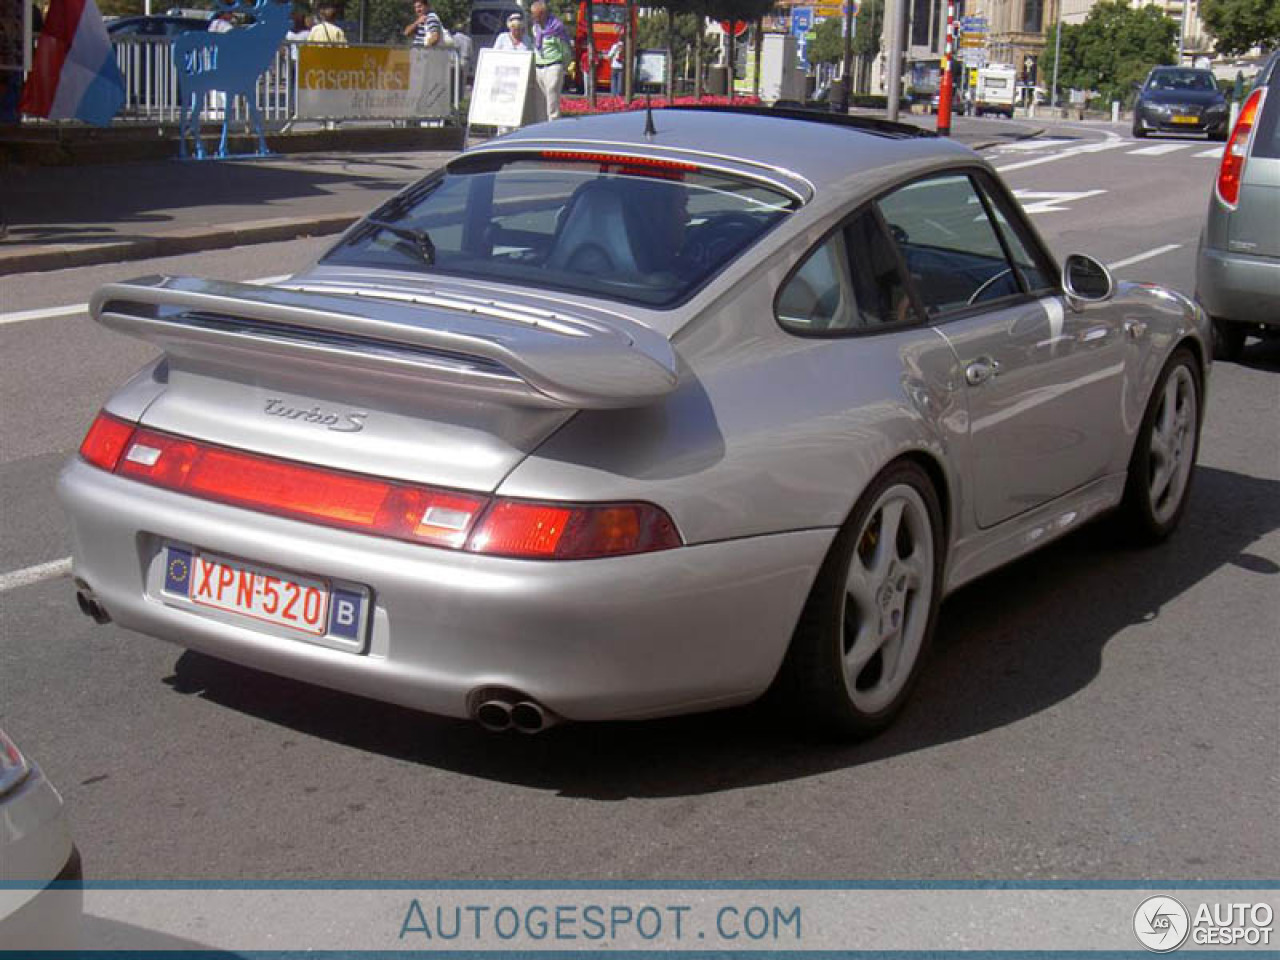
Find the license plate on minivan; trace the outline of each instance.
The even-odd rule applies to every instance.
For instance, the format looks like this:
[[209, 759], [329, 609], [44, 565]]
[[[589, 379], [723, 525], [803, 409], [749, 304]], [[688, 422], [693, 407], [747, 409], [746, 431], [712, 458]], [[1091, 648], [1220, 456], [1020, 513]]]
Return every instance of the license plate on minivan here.
[[224, 611], [319, 637], [329, 635], [353, 641], [358, 638], [362, 615], [363, 597], [350, 591], [333, 589], [327, 581], [286, 572], [270, 567], [172, 545], [165, 550], [165, 591], [185, 597], [198, 606]]

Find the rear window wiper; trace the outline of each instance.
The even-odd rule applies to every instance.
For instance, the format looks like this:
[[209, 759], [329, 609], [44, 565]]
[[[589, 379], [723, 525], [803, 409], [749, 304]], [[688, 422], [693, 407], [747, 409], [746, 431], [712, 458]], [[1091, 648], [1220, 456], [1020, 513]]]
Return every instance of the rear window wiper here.
[[366, 218], [364, 224], [390, 233], [412, 245], [427, 266], [434, 265], [436, 260], [436, 248], [427, 231], [405, 227], [386, 221], [370, 218]]

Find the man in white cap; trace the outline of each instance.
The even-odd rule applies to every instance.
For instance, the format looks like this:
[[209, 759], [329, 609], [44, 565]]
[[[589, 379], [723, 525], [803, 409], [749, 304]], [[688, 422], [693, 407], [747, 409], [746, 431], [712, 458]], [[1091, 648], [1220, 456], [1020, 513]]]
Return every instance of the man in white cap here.
[[507, 19], [507, 31], [496, 38], [493, 49], [500, 50], [511, 50], [525, 52], [530, 52], [532, 48], [526, 38], [524, 20], [522, 15], [518, 12], [512, 12]]

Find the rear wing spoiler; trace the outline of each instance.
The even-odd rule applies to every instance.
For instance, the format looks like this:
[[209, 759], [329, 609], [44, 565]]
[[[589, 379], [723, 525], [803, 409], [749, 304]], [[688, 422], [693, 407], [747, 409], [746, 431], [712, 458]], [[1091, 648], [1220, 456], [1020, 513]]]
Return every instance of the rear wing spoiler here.
[[573, 315], [483, 300], [426, 295], [328, 293], [181, 277], [148, 277], [101, 287], [91, 301], [91, 316], [108, 328], [152, 342], [172, 357], [253, 367], [269, 362], [323, 365], [326, 375], [361, 372], [404, 376], [514, 404], [545, 407], [612, 408], [644, 405], [673, 391], [678, 378], [674, 351], [665, 336], [635, 321], [615, 315]]

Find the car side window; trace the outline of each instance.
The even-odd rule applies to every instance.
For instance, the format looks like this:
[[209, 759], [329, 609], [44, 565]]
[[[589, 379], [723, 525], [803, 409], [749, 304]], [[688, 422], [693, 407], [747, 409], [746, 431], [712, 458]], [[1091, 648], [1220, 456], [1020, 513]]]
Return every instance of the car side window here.
[[818, 333], [848, 329], [853, 318], [852, 296], [846, 268], [848, 262], [843, 231], [836, 231], [806, 258], [803, 264], [783, 285], [776, 302], [777, 317], [784, 327], [800, 333]]
[[879, 200], [879, 208], [902, 252], [908, 270], [930, 317], [1021, 292], [1019, 280], [971, 179], [965, 174], [944, 174], [909, 183]]
[[1032, 252], [1034, 241], [1016, 228], [1005, 199], [980, 181], [980, 188], [992, 211], [1000, 234], [1028, 290], [1034, 293], [1056, 290], [1057, 279]]
[[783, 286], [777, 299], [777, 317], [784, 327], [799, 333], [839, 333], [874, 330], [878, 327], [916, 320], [896, 253], [873, 211], [869, 209], [859, 213], [816, 248]]

